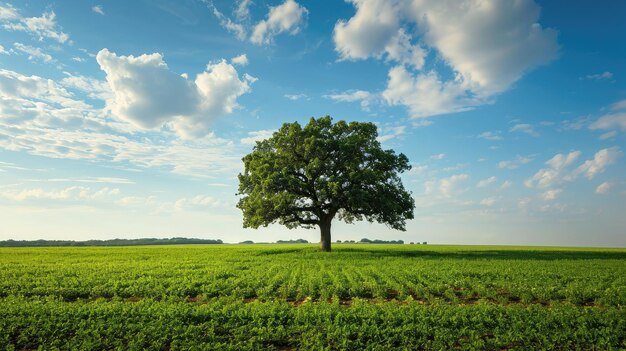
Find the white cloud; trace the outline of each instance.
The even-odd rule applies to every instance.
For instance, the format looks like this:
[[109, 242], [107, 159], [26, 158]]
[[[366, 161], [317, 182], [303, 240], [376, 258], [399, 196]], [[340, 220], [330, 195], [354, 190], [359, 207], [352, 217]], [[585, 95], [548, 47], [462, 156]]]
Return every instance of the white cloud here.
[[562, 191], [562, 189], [550, 189], [541, 194], [541, 198], [546, 201], [550, 201], [555, 200]]
[[494, 197], [487, 197], [489, 198], [485, 198], [480, 201], [480, 204], [485, 206], [490, 207], [494, 205], [497, 201], [498, 200]]
[[105, 15], [102, 5], [96, 5], [91, 8], [93, 12], [101, 15]]
[[293, 101], [299, 100], [300, 99], [307, 98], [307, 96], [308, 95], [300, 93], [302, 94], [285, 94], [284, 97]]
[[382, 143], [388, 141], [397, 137], [405, 134], [406, 130], [406, 126], [397, 126], [393, 127], [386, 127], [382, 128], [381, 135], [377, 136], [377, 140]]
[[613, 138], [618, 135], [617, 131], [613, 130], [614, 131], [611, 131], [601, 134], [599, 138], [602, 140], [605, 140]]
[[611, 113], [604, 115], [590, 125], [589, 128], [593, 130], [601, 129], [605, 130], [614, 129], [618, 129], [622, 131], [626, 131], [626, 111], [621, 111], [619, 112]]
[[497, 180], [498, 179], [494, 176], [491, 176], [491, 177], [481, 180], [478, 182], [477, 187], [481, 188], [486, 187], [496, 182]]
[[534, 187], [545, 188], [563, 181], [566, 174], [566, 168], [578, 159], [581, 154], [581, 151], [573, 151], [567, 154], [558, 154], [554, 156], [549, 160], [544, 163], [550, 167], [541, 169], [532, 177], [523, 183], [528, 187]]
[[595, 74], [591, 74], [580, 78], [582, 81], [582, 79], [591, 80], [609, 80], [613, 77], [613, 73], [612, 72], [604, 71], [606, 72]]
[[276, 130], [258, 130], [260, 131], [256, 131], [248, 132], [248, 137], [240, 139], [240, 143], [246, 145], [256, 145], [256, 142], [259, 141], [267, 139], [271, 137], [275, 131]]
[[28, 179], [24, 181], [33, 182], [54, 182], [83, 183], [95, 183], [118, 184], [134, 184], [134, 182], [124, 178], [112, 177], [89, 177], [85, 178], [58, 178], [36, 179]]
[[152, 134], [137, 134], [137, 129], [130, 124], [111, 117], [108, 111], [93, 107], [82, 100], [76, 99], [68, 89], [91, 91], [96, 99], [107, 94], [98, 88], [88, 87], [98, 81], [88, 77], [77, 76], [70, 80], [62, 80], [61, 84], [36, 76], [25, 76], [16, 72], [0, 69], [0, 149], [26, 153], [38, 156], [100, 162], [126, 168], [132, 167], [142, 169], [147, 168], [195, 177], [211, 177], [216, 175], [231, 174], [240, 171], [242, 151], [237, 149], [234, 143], [214, 136], [186, 141], [179, 140], [168, 133]]
[[517, 124], [515, 125], [508, 130], [511, 132], [521, 132], [529, 135], [534, 137], [538, 137], [539, 133], [535, 131], [533, 127], [529, 124]]
[[217, 208], [226, 206], [226, 204], [222, 201], [213, 197], [204, 195], [198, 195], [191, 198], [184, 198], [178, 199], [175, 203], [175, 208], [179, 210], [194, 209]]
[[25, 76], [16, 72], [0, 69], [0, 121], [15, 126], [28, 121], [36, 120], [43, 123], [49, 123], [53, 121], [57, 123], [68, 123], [72, 121], [78, 125], [74, 127], [93, 123], [97, 123], [98, 117], [95, 113], [84, 113], [92, 107], [82, 101], [75, 99], [64, 87], [60, 86], [53, 81], [36, 76]]
[[[350, 0], [356, 8], [355, 15], [347, 21], [341, 20], [336, 23], [334, 33], [335, 47], [342, 59], [364, 59], [369, 57], [382, 58], [419, 69], [423, 66], [424, 53], [421, 44], [435, 51], [454, 73], [453, 78], [444, 81], [435, 71], [413, 74], [402, 66], [393, 67], [389, 73], [390, 79], [384, 94], [388, 103], [406, 105], [414, 118], [468, 110], [478, 105], [490, 102], [490, 97], [505, 91], [527, 71], [552, 60], [558, 55], [557, 32], [551, 29], [545, 29], [538, 23], [540, 7], [531, 0], [522, 0], [513, 2], [494, 0], [466, 0], [461, 2], [450, 0]], [[414, 38], [407, 33], [421, 34], [421, 38]]]
[[15, 8], [10, 5], [0, 5], [0, 21], [4, 22], [2, 27], [8, 30], [21, 31], [25, 32], [36, 37], [41, 41], [44, 39], [51, 39], [63, 44], [69, 40], [69, 35], [63, 32], [56, 23], [56, 15], [54, 11], [45, 12], [39, 17], [23, 17]]
[[14, 201], [43, 200], [90, 200], [99, 199], [120, 194], [120, 190], [116, 188], [102, 188], [97, 190], [93, 190], [87, 187], [77, 186], [73, 186], [57, 190], [46, 190], [39, 188], [16, 190], [18, 189], [10, 189], [0, 192], [0, 197], [2, 197]]
[[507, 180], [503, 182], [500, 187], [501, 190], [504, 190], [509, 188], [513, 185], [512, 181], [508, 180]]
[[235, 12], [236, 17], [240, 20], [244, 20], [249, 18], [250, 17], [250, 13], [249, 8], [252, 3], [252, 0], [239, 0], [239, 2], [237, 8]]
[[500, 161], [497, 166], [502, 169], [516, 169], [520, 167], [520, 166], [528, 163], [532, 161], [533, 159], [532, 157], [528, 156], [517, 156], [515, 159], [511, 160]]
[[376, 95], [366, 91], [360, 90], [352, 90], [341, 93], [325, 95], [323, 97], [336, 101], [341, 102], [353, 102], [360, 101], [361, 109], [365, 111], [369, 111], [370, 104], [373, 102], [376, 97]]
[[223, 14], [212, 5], [212, 4], [208, 5], [211, 7], [214, 15], [218, 20], [220, 25], [227, 30], [232, 33], [240, 40], [245, 40], [247, 36], [247, 33], [245, 28], [242, 24], [234, 22]]
[[249, 62], [246, 54], [242, 54], [240, 55], [235, 57], [231, 59], [231, 63], [234, 65], [238, 65], [243, 66], [247, 65]]
[[53, 62], [54, 60], [51, 55], [47, 54], [40, 48], [36, 48], [31, 46], [16, 42], [14, 44], [14, 48], [16, 51], [24, 53], [28, 55], [28, 59], [32, 61], [37, 60], [47, 63]]
[[607, 166], [614, 164], [617, 160], [622, 154], [619, 147], [613, 147], [600, 150], [595, 154], [593, 159], [586, 161], [581, 165], [574, 171], [572, 176], [575, 177], [580, 174], [584, 175], [587, 179], [593, 179], [597, 175], [604, 172]]
[[583, 175], [588, 179], [592, 179], [599, 174], [603, 173], [607, 166], [615, 163], [622, 154], [618, 147], [613, 147], [600, 150], [595, 154], [593, 159], [584, 162], [571, 172], [566, 169], [577, 160], [582, 153], [579, 151], [574, 151], [567, 154], [557, 154], [545, 163], [550, 167], [539, 170], [535, 175], [524, 182], [527, 187], [534, 187], [545, 188], [565, 182], [575, 180], [579, 175]]
[[3, 47], [5, 46], [0, 45], [0, 54], [9, 54], [9, 52]]
[[403, 66], [396, 66], [389, 70], [387, 86], [382, 95], [386, 102], [390, 105], [402, 105], [407, 107], [412, 118], [422, 118], [437, 115], [465, 111], [479, 103], [473, 98], [465, 95], [465, 88], [455, 80], [445, 82], [441, 80], [436, 72], [420, 73], [414, 76]]
[[440, 153], [440, 154], [431, 155], [430, 158], [436, 160], [440, 160], [444, 159], [446, 155], [444, 153]]
[[13, 20], [20, 19], [21, 17], [16, 9], [10, 4], [0, 4], [0, 20]]
[[621, 100], [611, 105], [611, 109], [614, 110], [619, 110], [626, 109], [626, 99], [622, 100]]
[[493, 132], [487, 131], [482, 133], [477, 137], [487, 140], [494, 141], [504, 140], [502, 136], [500, 131]]
[[412, 44], [413, 38], [401, 26], [400, 22], [401, 18], [398, 14], [399, 4], [393, 1], [377, 1], [352, 1], [357, 10], [355, 15], [347, 21], [340, 20], [335, 24], [333, 39], [335, 43], [335, 48], [342, 59], [366, 59], [370, 57], [380, 58], [386, 54], [386, 58], [403, 64], [411, 65], [418, 69], [423, 68], [426, 52], [417, 44]]
[[606, 181], [597, 186], [597, 187], [595, 191], [598, 194], [604, 194], [608, 192], [612, 186], [612, 185], [610, 182]]
[[459, 174], [444, 178], [437, 181], [429, 181], [425, 183], [425, 194], [432, 194], [437, 193], [444, 197], [451, 197], [459, 184], [463, 182], [470, 177], [466, 174]]
[[606, 133], [601, 136], [601, 139], [607, 139], [613, 137], [617, 134], [617, 129], [623, 132], [626, 131], [626, 99], [625, 99], [612, 104], [610, 108], [611, 112], [608, 113], [600, 117], [600, 118], [589, 125], [589, 129], [594, 130], [613, 130]]
[[237, 106], [237, 97], [250, 91], [250, 84], [257, 79], [246, 74], [241, 80], [235, 68], [224, 60], [217, 63], [209, 63], [205, 71], [197, 75], [195, 81], [189, 80], [169, 70], [161, 55], [157, 53], [135, 56], [119, 56], [103, 48], [96, 58], [102, 70], [106, 72], [106, 78], [115, 97], [106, 101], [107, 105], [117, 117], [132, 123], [140, 128], [155, 129], [167, 125], [174, 129], [178, 135], [184, 138], [200, 137], [208, 135], [211, 121], [220, 116], [231, 113]]
[[255, 25], [250, 38], [250, 42], [257, 44], [270, 44], [275, 36], [281, 33], [296, 34], [300, 31], [300, 27], [305, 20], [308, 10], [293, 0], [285, 0], [284, 4], [274, 7], [270, 7], [266, 20], [262, 20]]
[[70, 89], [74, 89], [87, 94], [92, 99], [102, 100], [105, 101], [113, 98], [113, 93], [108, 83], [104, 81], [85, 76], [77, 75], [73, 75], [67, 72], [63, 73], [67, 76], [59, 82], [60, 85]]

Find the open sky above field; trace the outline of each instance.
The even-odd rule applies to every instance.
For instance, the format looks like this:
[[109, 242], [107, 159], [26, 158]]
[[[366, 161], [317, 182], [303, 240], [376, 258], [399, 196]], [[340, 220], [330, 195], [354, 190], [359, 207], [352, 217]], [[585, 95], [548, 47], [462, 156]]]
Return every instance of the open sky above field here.
[[237, 174], [242, 171], [241, 157], [285, 122], [306, 122], [311, 116], [377, 123], [383, 146], [406, 154], [414, 168], [402, 177], [416, 200], [415, 218], [402, 233], [375, 224], [333, 225], [333, 240], [370, 238], [449, 243], [626, 246], [626, 64], [626, 3], [618, 1], [443, 1], [439, 0], [267, 1], [94, 1], [66, 1], [0, 1], [0, 239], [93, 239], [180, 236], [222, 239], [226, 242], [265, 241], [293, 238], [320, 240], [317, 230], [290, 230], [277, 226], [257, 230], [243, 229], [241, 212], [236, 209]]

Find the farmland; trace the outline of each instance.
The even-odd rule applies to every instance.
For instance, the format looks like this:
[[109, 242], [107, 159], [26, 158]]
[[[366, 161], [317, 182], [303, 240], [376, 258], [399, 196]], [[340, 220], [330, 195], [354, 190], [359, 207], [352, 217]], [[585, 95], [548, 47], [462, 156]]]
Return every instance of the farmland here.
[[0, 248], [0, 344], [10, 349], [148, 349], [248, 350], [267, 349], [287, 350], [330, 349], [350, 350], [427, 349], [626, 349], [626, 249], [600, 249], [470, 246], [335, 244], [332, 253], [320, 253], [315, 245], [257, 245], [206, 245], [133, 247]]

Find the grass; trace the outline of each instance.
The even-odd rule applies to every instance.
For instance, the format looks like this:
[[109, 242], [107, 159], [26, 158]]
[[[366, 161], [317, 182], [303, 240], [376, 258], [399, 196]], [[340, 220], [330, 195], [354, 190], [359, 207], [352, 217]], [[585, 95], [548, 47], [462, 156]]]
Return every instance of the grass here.
[[316, 245], [257, 244], [253, 245], [211, 245], [124, 247], [0, 248], [0, 343], [16, 349], [56, 348], [63, 349], [341, 349], [350, 350], [431, 349], [626, 349], [626, 250], [540, 247], [334, 244], [332, 253], [320, 253]]

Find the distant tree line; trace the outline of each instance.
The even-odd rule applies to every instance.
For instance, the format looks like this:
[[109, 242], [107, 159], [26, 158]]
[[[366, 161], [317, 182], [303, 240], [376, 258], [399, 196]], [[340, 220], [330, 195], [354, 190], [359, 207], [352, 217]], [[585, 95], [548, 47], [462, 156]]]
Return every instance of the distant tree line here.
[[[372, 240], [367, 238], [364, 238], [359, 241], [351, 240], [344, 240], [343, 243], [364, 243], [383, 244], [404, 244], [404, 240], [384, 240], [376, 239]], [[336, 243], [342, 243], [342, 241], [337, 239]], [[414, 245], [414, 242], [409, 243]], [[427, 242], [423, 242], [424, 245]]]
[[309, 243], [307, 240], [303, 239], [297, 239], [295, 240], [280, 240], [276, 241], [276, 243], [281, 244], [301, 243], [306, 244], [304, 243]]
[[95, 240], [80, 241], [60, 240], [36, 240], [32, 241], [20, 240], [12, 240], [0, 241], [0, 247], [39, 247], [62, 246], [75, 246], [79, 247], [88, 246], [132, 246], [155, 245], [169, 245], [192, 244], [223, 244], [223, 241], [219, 239], [200, 239], [176, 237], [174, 238], [167, 238], [163, 239], [153, 238], [127, 239]]
[[[274, 243], [281, 244], [306, 244], [310, 242], [304, 239], [296, 239], [294, 240], [279, 240]], [[238, 243], [241, 244], [269, 244], [269, 242], [255, 242], [251, 240], [246, 240]]]

